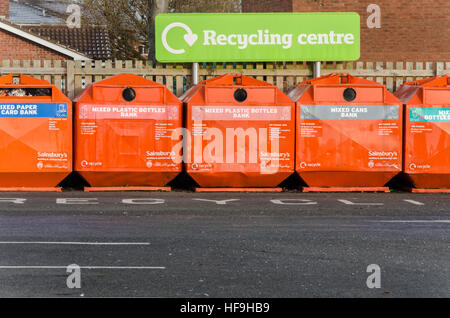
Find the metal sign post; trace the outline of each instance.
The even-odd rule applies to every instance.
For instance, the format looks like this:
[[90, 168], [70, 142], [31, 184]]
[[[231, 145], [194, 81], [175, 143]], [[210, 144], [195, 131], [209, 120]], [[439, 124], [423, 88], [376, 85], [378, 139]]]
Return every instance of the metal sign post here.
[[199, 78], [198, 74], [199, 68], [199, 63], [196, 62], [192, 64], [192, 85], [194, 85], [198, 84], [198, 80]]
[[313, 78], [317, 78], [321, 76], [321, 63], [320, 61], [316, 61], [315, 63], [314, 61], [313, 68]]

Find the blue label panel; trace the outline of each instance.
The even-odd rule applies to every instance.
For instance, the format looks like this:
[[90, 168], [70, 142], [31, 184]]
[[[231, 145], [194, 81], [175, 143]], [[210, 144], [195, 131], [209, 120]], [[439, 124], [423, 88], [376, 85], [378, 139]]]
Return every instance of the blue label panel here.
[[450, 122], [450, 108], [410, 108], [410, 122]]
[[67, 118], [67, 113], [68, 107], [67, 103], [0, 103], [0, 118]]

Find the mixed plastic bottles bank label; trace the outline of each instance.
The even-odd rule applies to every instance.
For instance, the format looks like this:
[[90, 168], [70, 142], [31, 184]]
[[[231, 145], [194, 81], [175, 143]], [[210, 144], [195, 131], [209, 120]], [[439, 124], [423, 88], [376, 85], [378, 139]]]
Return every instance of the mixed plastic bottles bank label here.
[[438, 107], [434, 108], [410, 108], [410, 122], [417, 122], [421, 123], [430, 122], [450, 122], [450, 108], [443, 108]]
[[192, 106], [192, 120], [196, 121], [203, 120], [216, 120], [220, 121], [229, 120], [240, 120], [263, 121], [291, 120], [291, 106]]
[[179, 120], [179, 111], [177, 106], [159, 105], [134, 105], [130, 106], [85, 104], [80, 106], [79, 119], [135, 119], [158, 120]]

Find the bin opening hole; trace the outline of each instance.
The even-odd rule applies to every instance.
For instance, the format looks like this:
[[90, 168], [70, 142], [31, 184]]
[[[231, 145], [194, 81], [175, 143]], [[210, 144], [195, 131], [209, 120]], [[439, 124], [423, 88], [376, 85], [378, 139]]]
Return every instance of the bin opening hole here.
[[233, 84], [236, 85], [242, 85], [242, 76], [234, 76], [233, 79]]
[[340, 83], [343, 84], [347, 84], [349, 83], [349, 79], [348, 75], [344, 75], [340, 76]]
[[348, 88], [344, 90], [343, 96], [346, 101], [350, 102], [356, 99], [357, 94], [355, 90], [352, 88]]
[[247, 98], [247, 93], [245, 89], [239, 88], [241, 89], [237, 89], [234, 93], [234, 97], [237, 102], [244, 102]]
[[125, 89], [124, 89], [122, 93], [122, 96], [124, 100], [129, 102], [133, 101], [136, 97], [136, 93], [134, 89], [129, 87]]
[[20, 76], [13, 76], [12, 80], [12, 84], [15, 85], [20, 85]]
[[50, 88], [6, 88], [0, 87], [0, 96], [4, 96], [25, 97], [29, 97], [33, 96], [40, 97], [38, 96], [45, 97], [51, 97], [52, 95], [52, 89]]

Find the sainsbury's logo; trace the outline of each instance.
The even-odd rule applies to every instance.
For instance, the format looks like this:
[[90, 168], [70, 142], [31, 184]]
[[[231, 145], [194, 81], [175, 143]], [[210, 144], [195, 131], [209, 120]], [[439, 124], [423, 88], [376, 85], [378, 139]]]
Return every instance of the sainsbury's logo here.
[[47, 152], [38, 152], [37, 154], [39, 158], [59, 158], [63, 159], [68, 158], [68, 154], [67, 153], [63, 153]]
[[376, 151], [369, 151], [369, 156], [374, 157], [392, 157], [390, 158], [396, 157], [394, 158], [398, 157], [398, 153], [394, 151], [394, 152]]

